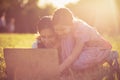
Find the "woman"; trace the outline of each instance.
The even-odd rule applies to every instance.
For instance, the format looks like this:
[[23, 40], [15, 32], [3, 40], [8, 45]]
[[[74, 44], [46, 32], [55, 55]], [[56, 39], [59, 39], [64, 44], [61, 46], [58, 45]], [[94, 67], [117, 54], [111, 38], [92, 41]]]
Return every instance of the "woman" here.
[[[74, 72], [80, 73], [78, 74], [82, 76], [78, 79], [79, 80], [85, 80], [83, 79], [87, 77], [83, 76], [85, 77], [82, 77], [83, 73], [82, 71], [86, 71], [85, 72], [84, 76], [85, 75], [88, 73], [87, 69], [89, 68], [93, 68], [95, 66], [99, 65], [104, 62], [107, 57], [108, 57], [112, 47], [111, 46], [108, 41], [107, 41], [94, 29], [83, 21], [77, 19], [75, 20], [73, 15], [71, 11], [69, 9], [65, 8], [61, 8], [59, 9], [58, 9], [54, 12], [52, 20], [53, 20], [53, 27], [56, 33], [61, 40], [60, 45], [61, 43], [61, 51], [60, 55], [61, 59], [61, 64], [59, 68], [59, 72], [62, 73], [64, 73], [64, 71], [70, 69]], [[93, 80], [94, 79], [89, 79], [89, 80]], [[96, 80], [95, 77], [94, 75], [94, 78]], [[84, 79], [86, 80], [88, 80], [88, 79]]]

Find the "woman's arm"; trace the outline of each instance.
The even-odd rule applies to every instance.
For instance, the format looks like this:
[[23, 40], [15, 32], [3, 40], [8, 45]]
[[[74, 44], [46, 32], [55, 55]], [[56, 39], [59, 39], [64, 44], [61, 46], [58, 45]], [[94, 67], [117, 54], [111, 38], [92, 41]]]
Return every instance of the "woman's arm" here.
[[84, 44], [83, 41], [82, 43], [80, 39], [76, 39], [76, 42], [74, 47], [70, 56], [68, 56], [68, 57], [59, 67], [59, 72], [61, 73], [62, 72], [67, 68], [79, 57]]

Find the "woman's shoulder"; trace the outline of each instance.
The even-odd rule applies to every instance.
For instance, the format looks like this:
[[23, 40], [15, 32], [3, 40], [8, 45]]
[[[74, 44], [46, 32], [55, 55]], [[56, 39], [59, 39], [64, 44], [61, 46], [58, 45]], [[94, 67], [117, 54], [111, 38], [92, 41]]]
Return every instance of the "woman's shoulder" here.
[[74, 23], [74, 27], [73, 31], [74, 35], [76, 38], [81, 37], [82, 39], [87, 41], [88, 40], [93, 39], [100, 38], [100, 35], [98, 31], [97, 33], [97, 30], [91, 26], [89, 25], [85, 22], [79, 19], [80, 20], [75, 20]]
[[81, 33], [81, 35], [85, 33], [87, 33], [91, 31], [92, 31], [92, 27], [91, 29], [90, 26], [88, 24], [81, 20], [75, 20], [74, 22], [74, 26], [72, 30], [74, 31], [72, 32], [78, 33], [80, 35]]
[[84, 30], [93, 30], [95, 29], [86, 22], [80, 19], [77, 19], [73, 21], [74, 27], [74, 28], [79, 29], [77, 28]]
[[89, 24], [84, 21], [80, 19], [75, 19], [77, 20], [74, 20], [73, 24], [74, 22], [74, 29], [73, 30], [78, 32], [90, 34], [94, 34], [99, 35], [99, 33], [94, 27], [89, 25]]

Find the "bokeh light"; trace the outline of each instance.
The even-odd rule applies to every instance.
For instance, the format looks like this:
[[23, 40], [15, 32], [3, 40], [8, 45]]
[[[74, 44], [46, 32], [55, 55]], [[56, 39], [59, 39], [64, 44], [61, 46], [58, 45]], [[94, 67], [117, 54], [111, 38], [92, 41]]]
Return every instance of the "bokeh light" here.
[[37, 5], [40, 7], [45, 7], [46, 4], [52, 4], [54, 6], [59, 8], [60, 7], [64, 7], [66, 4], [71, 3], [75, 3], [79, 1], [80, 0], [39, 0]]

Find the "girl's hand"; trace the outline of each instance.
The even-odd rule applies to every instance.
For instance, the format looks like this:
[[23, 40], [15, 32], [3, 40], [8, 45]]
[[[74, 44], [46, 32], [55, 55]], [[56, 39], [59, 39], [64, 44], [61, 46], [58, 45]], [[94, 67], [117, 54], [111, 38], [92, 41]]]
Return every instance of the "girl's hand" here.
[[66, 75], [70, 74], [69, 73], [68, 69], [62, 67], [64, 66], [60, 65], [58, 69], [60, 76]]

